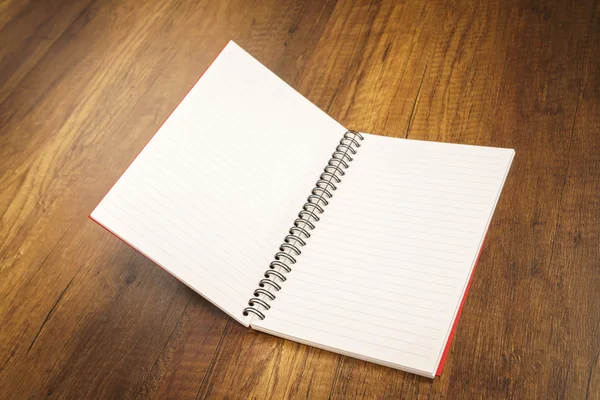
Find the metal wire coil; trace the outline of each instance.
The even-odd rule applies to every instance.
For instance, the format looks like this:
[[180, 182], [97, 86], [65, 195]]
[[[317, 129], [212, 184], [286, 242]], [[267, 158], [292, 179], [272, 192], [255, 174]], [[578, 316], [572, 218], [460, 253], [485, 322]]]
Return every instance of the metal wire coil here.
[[329, 199], [334, 197], [332, 192], [338, 189], [336, 185], [341, 183], [341, 179], [345, 174], [344, 170], [349, 168], [351, 163], [354, 159], [350, 154], [357, 155], [356, 149], [361, 146], [360, 141], [365, 140], [359, 132], [349, 130], [345, 132], [311, 192], [289, 231], [269, 267], [254, 292], [254, 297], [250, 299], [248, 303], [249, 307], [244, 308], [243, 315], [247, 316], [251, 314], [255, 315], [262, 320], [266, 317], [265, 312], [271, 308], [269, 302], [275, 300], [276, 296], [271, 290], [277, 292], [282, 289], [282, 283], [287, 280], [285, 274], [292, 273], [292, 267], [297, 261], [296, 257], [300, 256], [302, 252], [301, 248], [307, 245], [307, 241], [311, 236], [310, 232], [316, 228], [316, 224], [320, 219], [319, 214], [323, 214], [329, 203]]

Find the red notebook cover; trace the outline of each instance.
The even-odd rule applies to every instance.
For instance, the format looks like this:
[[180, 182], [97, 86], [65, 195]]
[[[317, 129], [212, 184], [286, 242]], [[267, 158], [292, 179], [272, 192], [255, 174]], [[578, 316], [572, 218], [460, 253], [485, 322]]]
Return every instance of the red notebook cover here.
[[444, 365], [450, 349], [452, 340], [454, 336], [463, 307], [474, 275], [476, 266], [477, 266], [485, 241], [487, 234], [487, 230], [478, 253], [473, 270], [469, 278], [465, 292], [462, 299], [455, 319], [452, 326], [451, 331], [436, 372], [436, 376], [440, 376], [442, 372]]

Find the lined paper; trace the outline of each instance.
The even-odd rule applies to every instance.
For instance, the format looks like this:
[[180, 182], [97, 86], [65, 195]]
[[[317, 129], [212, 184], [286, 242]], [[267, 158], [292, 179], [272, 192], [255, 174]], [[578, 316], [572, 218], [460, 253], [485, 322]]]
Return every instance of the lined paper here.
[[345, 129], [278, 78], [231, 41], [94, 211], [92, 218], [246, 326], [250, 320], [242, 312], [303, 202]]
[[312, 235], [264, 321], [253, 321], [252, 327], [319, 347], [427, 376], [433, 377], [513, 156], [514, 150], [396, 139], [365, 134], [365, 139]]

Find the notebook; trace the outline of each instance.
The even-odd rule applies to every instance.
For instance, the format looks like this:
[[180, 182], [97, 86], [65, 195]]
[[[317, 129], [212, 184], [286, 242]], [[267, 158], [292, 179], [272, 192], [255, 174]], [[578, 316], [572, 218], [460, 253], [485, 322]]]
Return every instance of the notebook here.
[[348, 130], [306, 99], [233, 42], [229, 42], [91, 214], [91, 218], [245, 326], [283, 338], [432, 378], [439, 372], [482, 244], [514, 154], [514, 150], [391, 138]]

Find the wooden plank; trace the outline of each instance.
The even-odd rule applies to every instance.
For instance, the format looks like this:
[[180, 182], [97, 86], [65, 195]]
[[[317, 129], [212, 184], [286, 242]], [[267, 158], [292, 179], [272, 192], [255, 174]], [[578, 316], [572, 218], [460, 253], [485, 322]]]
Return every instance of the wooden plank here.
[[[74, 20], [82, 17], [93, 0], [69, 1], [56, 0], [44, 2], [27, 2], [7, 1], [4, 10], [0, 10], [0, 36], [3, 44], [0, 48], [0, 104], [6, 99], [20, 82], [46, 53], [51, 46], [57, 41]], [[10, 104], [13, 111], [20, 107], [16, 104]]]

